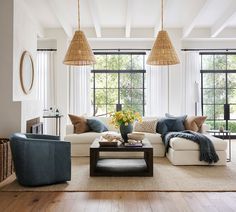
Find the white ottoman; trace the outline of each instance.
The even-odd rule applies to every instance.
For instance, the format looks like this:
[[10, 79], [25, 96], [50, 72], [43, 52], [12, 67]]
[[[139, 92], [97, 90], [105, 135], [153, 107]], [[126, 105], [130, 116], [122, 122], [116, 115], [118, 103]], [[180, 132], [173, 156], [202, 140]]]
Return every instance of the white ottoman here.
[[[170, 147], [168, 152], [166, 155], [167, 157], [173, 165], [209, 165], [208, 163], [203, 161], [199, 161], [199, 146], [198, 144], [186, 139], [180, 138], [172, 138], [170, 141]], [[217, 153], [219, 157], [219, 161], [216, 163], [211, 164], [213, 165], [226, 165], [227, 159], [227, 141], [220, 139], [210, 135], [211, 134], [204, 134], [212, 140], [214, 146]]]

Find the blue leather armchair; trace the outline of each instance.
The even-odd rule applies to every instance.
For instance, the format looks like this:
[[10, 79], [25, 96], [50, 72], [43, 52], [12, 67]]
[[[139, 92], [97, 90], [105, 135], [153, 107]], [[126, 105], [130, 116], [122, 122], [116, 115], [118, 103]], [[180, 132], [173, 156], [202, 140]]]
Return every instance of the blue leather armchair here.
[[10, 138], [10, 142], [12, 153], [15, 170], [17, 179], [19, 183], [25, 186], [35, 186], [46, 185], [63, 182], [71, 180], [71, 147], [69, 142], [60, 141], [58, 136], [46, 135], [30, 134], [14, 133]]

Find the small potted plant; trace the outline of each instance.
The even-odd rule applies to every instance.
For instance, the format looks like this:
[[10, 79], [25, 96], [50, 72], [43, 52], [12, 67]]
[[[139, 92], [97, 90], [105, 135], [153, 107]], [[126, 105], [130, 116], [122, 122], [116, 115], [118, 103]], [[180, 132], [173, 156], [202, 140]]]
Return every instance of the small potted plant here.
[[116, 112], [112, 114], [111, 113], [111, 118], [112, 118], [111, 122], [115, 127], [120, 129], [120, 132], [122, 137], [125, 143], [126, 142], [128, 141], [128, 137], [127, 135], [128, 133], [132, 133], [133, 129], [133, 125], [134, 121], [137, 121], [142, 122], [142, 118], [138, 112], [135, 112], [131, 110], [124, 110]]

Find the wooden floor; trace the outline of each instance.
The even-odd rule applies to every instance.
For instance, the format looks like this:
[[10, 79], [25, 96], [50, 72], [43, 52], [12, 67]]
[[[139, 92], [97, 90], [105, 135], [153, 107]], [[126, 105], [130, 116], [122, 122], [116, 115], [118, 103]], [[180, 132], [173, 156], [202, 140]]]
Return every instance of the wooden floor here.
[[78, 212], [83, 211], [100, 212], [124, 212], [122, 211], [132, 212], [145, 211], [143, 212], [155, 211], [159, 211], [163, 212], [168, 211], [177, 211], [181, 212], [194, 211], [198, 212], [205, 211], [209, 212], [220, 211], [225, 212], [232, 211], [236, 211], [236, 193], [232, 192], [0, 192], [0, 212], [14, 211], [18, 212], [37, 211], [69, 212], [74, 211]]

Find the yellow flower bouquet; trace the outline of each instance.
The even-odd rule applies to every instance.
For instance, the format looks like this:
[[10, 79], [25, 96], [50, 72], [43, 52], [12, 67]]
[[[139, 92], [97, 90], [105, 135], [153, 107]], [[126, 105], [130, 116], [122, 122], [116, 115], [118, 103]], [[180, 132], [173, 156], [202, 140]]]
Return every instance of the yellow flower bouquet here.
[[135, 112], [131, 110], [123, 110], [121, 111], [116, 112], [112, 114], [111, 115], [111, 123], [117, 128], [118, 128], [122, 125], [129, 126], [127, 125], [134, 123], [132, 122], [137, 121], [142, 122], [142, 118], [140, 114], [137, 112]]

